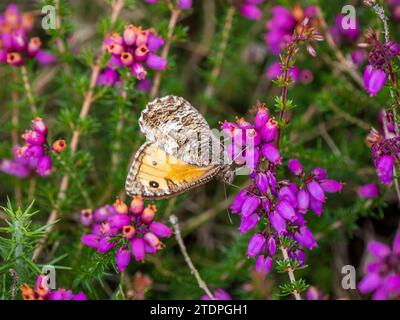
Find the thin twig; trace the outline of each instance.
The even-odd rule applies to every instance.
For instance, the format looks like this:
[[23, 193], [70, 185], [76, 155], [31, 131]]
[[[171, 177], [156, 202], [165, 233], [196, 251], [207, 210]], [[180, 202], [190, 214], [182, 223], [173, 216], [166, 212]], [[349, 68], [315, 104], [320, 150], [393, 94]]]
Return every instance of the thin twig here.
[[[100, 54], [92, 68], [92, 70], [89, 89], [85, 96], [81, 109], [79, 117], [79, 121], [84, 120], [88, 114], [93, 101], [94, 90], [96, 85], [97, 80], [101, 70], [101, 60], [105, 50], [103, 45], [100, 50]], [[54, 227], [54, 223], [58, 218], [59, 205], [56, 205], [50, 214], [47, 223], [49, 226], [45, 231], [43, 238], [39, 243], [34, 252], [32, 259], [34, 262], [39, 257], [48, 235]], [[61, 180], [57, 197], [57, 204], [64, 199], [69, 182], [69, 175], [64, 175]], [[124, 5], [124, 0], [117, 0], [113, 2], [111, 20], [111, 24], [114, 25]], [[81, 132], [78, 128], [73, 131], [70, 147], [71, 156], [76, 153]]]
[[[168, 26], [168, 33], [166, 41], [161, 53], [161, 57], [166, 60], [167, 60], [169, 52], [173, 37], [173, 34], [179, 17], [181, 12], [179, 9], [171, 8], [171, 14]], [[154, 80], [152, 88], [150, 94], [150, 98], [153, 99], [158, 95], [160, 85], [162, 76], [162, 72], [157, 72], [154, 78]]]
[[[216, 56], [216, 60], [213, 68], [211, 72], [210, 78], [207, 86], [205, 90], [205, 97], [208, 99], [214, 95], [215, 83], [220, 74], [224, 55], [227, 46], [230, 33], [232, 27], [233, 19], [235, 11], [235, 6], [230, 6], [228, 10], [225, 22], [222, 33], [222, 37]], [[202, 113], [205, 113], [207, 109], [207, 102], [200, 109]]]
[[362, 78], [357, 72], [353, 65], [348, 62], [340, 49], [338, 48], [329, 31], [324, 17], [322, 13], [322, 10], [318, 9], [318, 16], [320, 20], [321, 24], [322, 27], [325, 31], [324, 35], [328, 45], [334, 53], [336, 58], [338, 61], [340, 66], [340, 70], [344, 72], [347, 72], [360, 87], [364, 87], [364, 82]]
[[35, 114], [37, 113], [37, 109], [34, 98], [31, 85], [30, 84], [26, 67], [27, 66], [23, 65], [21, 67], [21, 71], [22, 79], [27, 96], [31, 107], [31, 111], [34, 115]]
[[[292, 283], [296, 282], [296, 280], [293, 269], [290, 266], [287, 270], [289, 278]], [[287, 250], [281, 244], [280, 249], [281, 251], [284, 259], [287, 260], [289, 260], [289, 258]], [[300, 293], [296, 291], [291, 292], [294, 296], [296, 300], [302, 300]]]
[[188, 253], [182, 238], [181, 233], [178, 222], [178, 218], [174, 215], [169, 216], [169, 220], [173, 227], [175, 235], [176, 240], [184, 257], [185, 261], [192, 273], [196, 279], [200, 288], [204, 290], [207, 295], [213, 300], [216, 300], [214, 296], [209, 289], [207, 285], [201, 277], [198, 271], [193, 264], [193, 263]]

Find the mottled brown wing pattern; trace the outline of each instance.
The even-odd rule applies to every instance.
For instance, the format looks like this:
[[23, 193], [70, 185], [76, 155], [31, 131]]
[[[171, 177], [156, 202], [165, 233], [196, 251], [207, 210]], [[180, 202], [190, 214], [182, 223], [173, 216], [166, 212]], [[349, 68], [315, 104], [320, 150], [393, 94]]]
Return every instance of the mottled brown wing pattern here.
[[221, 168], [217, 166], [212, 165], [204, 167], [188, 164], [180, 160], [160, 149], [153, 142], [147, 142], [137, 151], [126, 181], [126, 191], [129, 196], [140, 195], [146, 199], [162, 199], [171, 197], [182, 193], [209, 181], [218, 174]]

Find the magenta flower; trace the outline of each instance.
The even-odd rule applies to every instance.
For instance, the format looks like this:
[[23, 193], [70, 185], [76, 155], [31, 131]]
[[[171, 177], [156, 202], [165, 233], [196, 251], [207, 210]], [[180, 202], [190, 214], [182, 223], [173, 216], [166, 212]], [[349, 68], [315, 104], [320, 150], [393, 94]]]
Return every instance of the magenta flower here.
[[178, 7], [182, 10], [187, 10], [191, 9], [192, 5], [192, 0], [178, 0]]
[[[216, 289], [213, 293], [214, 296], [216, 300], [232, 300], [232, 299], [229, 293], [222, 289]], [[202, 296], [201, 300], [211, 300], [211, 298], [206, 294]]]
[[[110, 55], [107, 67], [100, 73], [97, 83], [98, 85], [107, 86], [118, 87], [122, 80], [121, 73], [129, 73], [138, 80], [136, 86], [139, 90], [150, 91], [151, 83], [148, 78], [148, 69], [159, 70], [165, 70], [167, 67], [167, 61], [161, 57], [155, 54], [165, 43], [164, 39], [156, 34], [153, 29], [145, 29], [130, 24], [125, 26], [125, 29], [122, 35], [115, 33], [105, 39], [104, 43]], [[189, 0], [184, 3], [188, 5]]]
[[273, 261], [271, 257], [267, 256], [259, 255], [256, 260], [256, 266], [255, 264], [256, 271], [260, 273], [265, 276], [269, 273], [272, 267], [273, 263]]
[[344, 30], [342, 22], [344, 17], [340, 15], [339, 15], [335, 17], [335, 21], [333, 25], [329, 28], [329, 31], [333, 38], [335, 42], [339, 44], [345, 42], [352, 43], [356, 42], [358, 38], [360, 33], [360, 29], [358, 23], [356, 23], [355, 28], [351, 28], [345, 29]]
[[377, 172], [382, 184], [390, 184], [391, 181], [393, 176], [394, 161], [393, 157], [389, 155], [385, 155], [380, 159], [376, 168]]
[[[271, 80], [275, 80], [277, 77], [282, 75], [283, 73], [281, 64], [279, 62], [275, 62], [268, 67], [267, 72], [267, 77]], [[291, 80], [295, 81], [299, 78], [300, 74], [300, 72], [298, 68], [294, 66], [292, 68], [291, 66], [289, 73], [291, 77]]]
[[311, 21], [311, 26], [313, 23], [313, 19], [317, 17], [317, 11], [314, 6], [310, 6], [303, 9], [299, 6], [294, 6], [293, 12], [282, 6], [274, 6], [272, 9], [272, 17], [266, 24], [267, 31], [264, 38], [268, 48], [273, 54], [278, 55], [281, 51], [290, 41], [294, 32], [296, 31], [296, 27], [302, 23], [307, 16]]
[[119, 271], [124, 271], [129, 264], [131, 259], [131, 253], [126, 248], [120, 247], [117, 252], [116, 257], [116, 264]]
[[47, 137], [48, 129], [43, 119], [36, 117], [32, 122], [32, 126], [33, 130], [26, 130], [22, 136], [25, 141], [25, 145], [21, 147], [17, 146], [13, 148], [13, 160], [2, 160], [0, 163], [0, 171], [18, 178], [27, 178], [31, 176], [35, 173], [40, 177], [48, 176], [52, 170], [52, 160], [50, 156], [53, 152], [62, 152], [65, 148], [65, 141], [63, 148], [55, 150], [50, 149]]
[[400, 273], [397, 266], [400, 264], [400, 233], [397, 233], [393, 242], [392, 248], [385, 244], [377, 241], [372, 241], [368, 243], [368, 250], [374, 259], [374, 261], [366, 265], [365, 271], [367, 273], [359, 283], [358, 288], [362, 294], [372, 293], [372, 299], [377, 300], [395, 299], [400, 297]]
[[261, 251], [265, 249], [266, 245], [266, 240], [264, 236], [260, 233], [255, 233], [251, 239], [250, 239], [247, 251], [247, 255], [250, 257], [254, 257], [258, 255]]
[[[223, 122], [222, 127], [232, 145], [246, 146], [248, 150], [244, 150], [239, 147], [235, 150], [235, 154], [246, 156], [249, 149], [253, 155], [257, 149], [259, 156], [253, 167], [250, 176], [251, 182], [249, 186], [238, 193], [231, 206], [232, 212], [239, 215], [241, 220], [239, 228], [240, 233], [247, 233], [261, 224], [264, 231], [254, 233], [249, 242], [247, 252], [248, 256], [256, 259], [256, 269], [264, 274], [268, 273], [272, 259], [276, 252], [276, 248], [280, 246], [280, 240], [282, 236], [291, 239], [296, 245], [292, 248], [288, 248], [288, 256], [304, 264], [304, 248], [311, 249], [317, 246], [316, 240], [307, 225], [305, 216], [310, 208], [318, 215], [322, 213], [327, 194], [341, 192], [343, 183], [328, 178], [328, 172], [321, 168], [315, 168], [309, 174], [305, 174], [303, 165], [297, 159], [291, 159], [288, 164], [290, 171], [295, 175], [297, 182], [286, 180], [278, 180], [277, 171], [282, 161], [280, 154], [274, 143], [277, 130], [277, 122], [269, 113], [265, 106], [259, 104], [253, 125], [241, 118], [237, 123]], [[262, 140], [253, 139], [257, 134], [261, 136]]]
[[359, 186], [356, 191], [359, 197], [362, 198], [374, 198], [378, 197], [379, 193], [379, 188], [377, 184], [364, 184], [366, 185]]
[[144, 206], [143, 199], [139, 196], [133, 198], [129, 208], [122, 200], [117, 199], [113, 206], [109, 205], [94, 210], [93, 216], [90, 217], [91, 210], [84, 210], [81, 215], [81, 222], [86, 226], [91, 228], [91, 233], [83, 235], [81, 240], [83, 244], [104, 254], [117, 247], [116, 259], [116, 263], [118, 270], [122, 271], [127, 267], [131, 260], [132, 254], [136, 261], [144, 261], [146, 253], [154, 254], [164, 246], [160, 239], [172, 236], [172, 229], [160, 222], [154, 221], [156, 209], [155, 205]]
[[32, 59], [38, 60], [39, 64], [45, 65], [54, 63], [56, 59], [51, 53], [41, 50], [42, 43], [38, 37], [29, 38], [29, 33], [31, 32], [34, 22], [34, 18], [31, 14], [25, 13], [21, 13], [16, 5], [10, 4], [2, 15], [0, 15], [0, 62], [6, 64], [16, 67], [23, 65], [27, 60]]
[[[256, 5], [259, 3], [253, 3], [255, 2], [250, 0], [248, 1], [244, 0], [246, 1], [241, 5], [240, 10], [241, 15], [246, 18], [250, 20], [260, 20], [262, 16], [262, 10]], [[260, 3], [264, 1], [258, 1]]]
[[323, 292], [316, 287], [315, 286], [311, 286], [307, 289], [306, 294], [306, 299], [309, 300], [324, 300], [324, 296]]
[[385, 84], [387, 80], [387, 76], [384, 70], [376, 69], [373, 66], [369, 65], [365, 68], [364, 75], [364, 85], [365, 89], [369, 92], [370, 96], [375, 96], [382, 88]]
[[48, 277], [40, 275], [37, 279], [35, 285], [33, 289], [26, 283], [22, 285], [20, 289], [22, 294], [22, 298], [25, 300], [87, 300], [86, 295], [82, 292], [75, 294], [70, 290], [61, 289], [53, 290], [49, 287], [48, 281], [49, 281]]

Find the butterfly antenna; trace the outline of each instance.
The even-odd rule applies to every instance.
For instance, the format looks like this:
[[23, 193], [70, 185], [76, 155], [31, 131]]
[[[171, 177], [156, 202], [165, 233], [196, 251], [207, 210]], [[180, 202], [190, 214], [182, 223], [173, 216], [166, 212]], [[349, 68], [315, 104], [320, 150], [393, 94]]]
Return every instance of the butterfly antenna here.
[[[228, 208], [226, 208], [226, 213], [227, 211], [228, 218], [231, 224], [233, 224], [232, 218], [231, 217], [230, 212]], [[227, 194], [226, 183], [224, 182], [223, 184], [224, 188], [225, 200], [228, 200]]]

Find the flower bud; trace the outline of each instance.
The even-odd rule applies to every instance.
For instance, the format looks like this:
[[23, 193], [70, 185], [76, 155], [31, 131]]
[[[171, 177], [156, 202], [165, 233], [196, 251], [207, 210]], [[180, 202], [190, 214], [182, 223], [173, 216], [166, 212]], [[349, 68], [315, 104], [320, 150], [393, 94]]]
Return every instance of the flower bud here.
[[144, 239], [148, 245], [149, 245], [156, 250], [158, 250], [162, 249], [163, 245], [161, 241], [159, 239], [155, 234], [151, 232], [147, 232], [144, 236]]
[[248, 193], [246, 189], [242, 189], [235, 197], [232, 204], [230, 208], [232, 212], [233, 213], [237, 213], [241, 212], [242, 207], [244, 202], [247, 198], [248, 197]]
[[292, 159], [288, 161], [288, 167], [291, 172], [298, 177], [300, 177], [304, 174], [304, 170], [303, 166], [299, 161], [295, 159]]
[[41, 134], [36, 131], [30, 130], [26, 130], [22, 136], [22, 137], [26, 142], [27, 144], [32, 145], [40, 145], [44, 143], [45, 141], [45, 137]]
[[391, 180], [392, 180], [393, 174], [394, 160], [392, 156], [386, 155], [385, 154], [379, 161], [377, 166], [376, 167], [378, 175], [382, 184], [390, 184]]
[[126, 45], [130, 46], [134, 44], [136, 39], [136, 29], [137, 29], [134, 25], [130, 24], [125, 26], [125, 29], [123, 34], [123, 38]]
[[266, 276], [270, 271], [272, 267], [273, 263], [273, 262], [272, 258], [267, 256], [261, 255], [256, 259], [256, 266], [255, 264], [256, 271], [260, 273], [264, 276]]
[[256, 226], [259, 220], [259, 216], [256, 214], [251, 214], [250, 216], [246, 217], [242, 217], [242, 219], [239, 228], [238, 228], [242, 234], [246, 233], [247, 232]]
[[167, 61], [163, 58], [159, 56], [152, 53], [149, 53], [149, 54], [146, 61], [146, 65], [150, 68], [154, 70], [162, 71], [166, 69], [167, 67]]
[[35, 131], [39, 133], [45, 137], [47, 136], [48, 130], [48, 129], [45, 123], [40, 117], [36, 117], [32, 122], [34, 131]]
[[265, 126], [269, 119], [269, 114], [268, 109], [264, 106], [260, 106], [262, 107], [259, 107], [258, 111], [254, 119], [254, 126], [256, 130], [261, 132], [262, 128]]
[[268, 120], [265, 126], [261, 129], [261, 133], [262, 137], [265, 142], [271, 142], [275, 140], [277, 132], [278, 124], [276, 120], [272, 118]]
[[110, 237], [103, 237], [99, 242], [97, 249], [97, 251], [101, 253], [102, 254], [104, 254], [109, 251], [115, 246], [115, 242], [110, 241]]
[[117, 252], [116, 257], [116, 261], [117, 269], [120, 271], [124, 271], [129, 264], [131, 259], [131, 254], [128, 249], [124, 248], [125, 247], [120, 247]]
[[53, 142], [52, 146], [52, 150], [57, 153], [59, 153], [63, 152], [67, 145], [65, 141], [65, 140], [60, 139]]
[[285, 219], [291, 222], [294, 222], [297, 218], [296, 214], [292, 206], [286, 201], [281, 201], [277, 204], [276, 208], [277, 212]]
[[113, 215], [108, 218], [108, 222], [111, 228], [116, 228], [118, 229], [122, 228], [122, 227], [130, 224], [130, 217], [126, 214], [117, 214]]
[[146, 71], [141, 63], [133, 63], [132, 66], [132, 73], [138, 80], [142, 80], [146, 78], [147, 74], [147, 71]]
[[51, 171], [52, 163], [51, 158], [47, 155], [45, 155], [38, 159], [36, 170], [37, 174], [41, 176], [45, 176], [49, 175]]
[[155, 215], [157, 209], [155, 205], [148, 205], [143, 211], [141, 215], [141, 221], [146, 224], [150, 224], [154, 219]]
[[82, 236], [81, 241], [83, 244], [91, 248], [97, 249], [99, 242], [99, 238], [97, 235], [93, 234], [87, 234]]
[[165, 43], [164, 39], [160, 36], [159, 36], [152, 34], [150, 34], [147, 43], [148, 49], [152, 52], [153, 52], [157, 51], [160, 47], [164, 45]]
[[144, 30], [142, 32], [139, 28], [136, 32], [136, 38], [135, 43], [136, 47], [139, 47], [146, 44], [148, 40], [149, 32]]
[[307, 189], [308, 191], [311, 195], [313, 197], [317, 200], [321, 202], [324, 202], [325, 200], [325, 195], [324, 191], [321, 187], [319, 183], [317, 181], [313, 180], [307, 184]]
[[117, 213], [122, 214], [128, 214], [129, 209], [128, 207], [121, 199], [117, 198], [114, 204], [114, 207]]
[[153, 221], [150, 225], [149, 227], [150, 231], [156, 235], [156, 236], [164, 238], [165, 237], [170, 237], [172, 233], [172, 228], [169, 227], [159, 222]]
[[90, 226], [93, 222], [93, 214], [91, 209], [85, 209], [81, 211], [80, 216], [80, 222], [85, 226]]
[[261, 203], [261, 201], [257, 196], [249, 195], [244, 202], [241, 209], [241, 214], [243, 217], [247, 217], [254, 213], [257, 210]]
[[267, 176], [265, 173], [261, 172], [259, 172], [256, 176], [255, 180], [257, 188], [262, 192], [260, 193], [266, 194], [268, 190], [268, 181]]
[[267, 243], [268, 251], [271, 256], [274, 256], [276, 252], [276, 244], [275, 240], [272, 236], [268, 239]]
[[36, 37], [32, 38], [31, 38], [28, 44], [27, 51], [28, 55], [32, 57], [33, 56], [35, 56], [37, 52], [38, 52], [41, 47], [42, 44], [40, 38]]
[[286, 232], [286, 224], [285, 220], [281, 217], [281, 215], [275, 212], [274, 212], [270, 214], [269, 219], [271, 224], [277, 233], [281, 235], [285, 232]]
[[247, 254], [250, 257], [254, 257], [260, 253], [265, 249], [266, 245], [266, 240], [264, 236], [260, 233], [257, 233], [253, 235], [253, 236], [250, 240], [248, 245]]
[[320, 185], [325, 192], [330, 193], [334, 193], [341, 192], [343, 186], [341, 182], [335, 180], [328, 179], [320, 181]]
[[366, 184], [357, 188], [357, 193], [359, 197], [364, 198], [376, 198], [379, 194], [379, 188], [377, 184]]
[[136, 216], [141, 214], [143, 212], [144, 208], [144, 202], [141, 195], [137, 195], [132, 198], [130, 205], [130, 212], [134, 215]]
[[270, 144], [264, 144], [262, 147], [262, 153], [265, 158], [269, 161], [274, 164], [280, 164], [282, 159], [280, 155], [278, 150], [273, 144], [269, 143]]
[[311, 249], [318, 245], [317, 244], [310, 230], [305, 226], [299, 228], [298, 232], [295, 233], [294, 237], [297, 242], [298, 242], [303, 246], [309, 249]]
[[136, 238], [133, 238], [130, 243], [131, 245], [131, 251], [136, 261], [144, 261], [145, 254], [145, 250], [144, 241], [142, 238]]
[[310, 196], [308, 192], [304, 190], [300, 190], [297, 195], [297, 201], [298, 205], [297, 209], [300, 213], [305, 214], [308, 210], [310, 203]]

